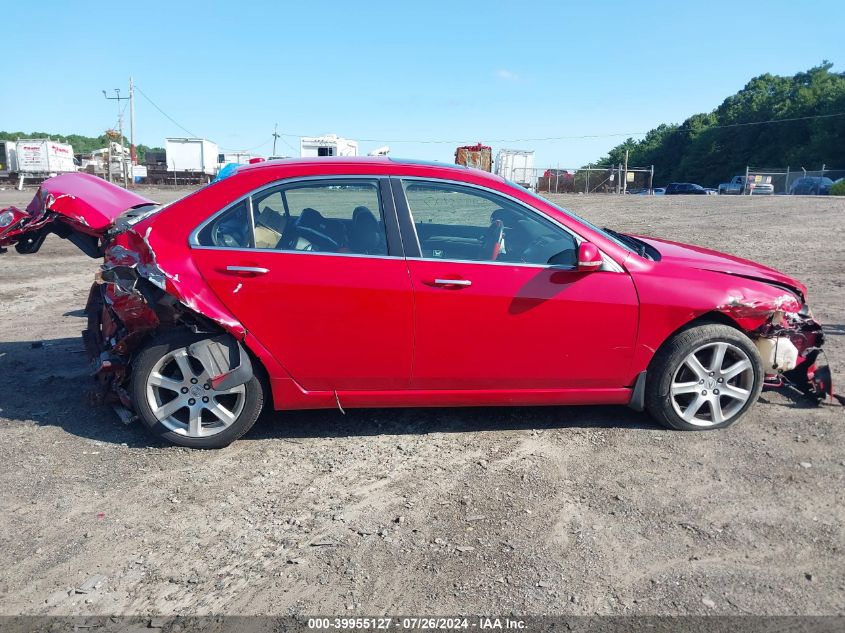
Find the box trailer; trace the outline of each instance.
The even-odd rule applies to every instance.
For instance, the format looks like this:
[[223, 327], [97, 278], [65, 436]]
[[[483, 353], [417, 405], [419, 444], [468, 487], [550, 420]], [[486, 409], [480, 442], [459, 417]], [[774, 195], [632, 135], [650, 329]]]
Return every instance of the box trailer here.
[[358, 142], [343, 138], [333, 134], [317, 137], [301, 137], [300, 142], [300, 156], [304, 158], [319, 157], [344, 156], [358, 156]]
[[166, 138], [165, 143], [165, 149], [168, 172], [187, 172], [214, 176], [217, 171], [217, 163], [219, 152], [217, 144], [205, 139], [195, 138]]
[[504, 178], [527, 188], [535, 189], [537, 181], [534, 168], [534, 151], [510, 149], [500, 149], [497, 154], [495, 163], [495, 173]]
[[455, 154], [455, 163], [459, 165], [480, 169], [488, 172], [492, 171], [492, 151], [491, 147], [479, 143], [473, 146], [462, 146], [457, 148]]
[[217, 173], [220, 154], [217, 144], [206, 139], [196, 138], [166, 138], [165, 143], [165, 152], [146, 152], [145, 159], [147, 174], [143, 181], [149, 184], [204, 184], [210, 182]]
[[76, 172], [77, 168], [74, 158], [72, 145], [46, 139], [22, 139], [15, 142], [15, 157], [16, 167], [15, 171], [10, 173], [10, 177], [19, 179], [18, 189], [22, 189], [25, 179], [45, 179], [61, 173]]
[[17, 172], [16, 149], [16, 141], [0, 141], [0, 177], [10, 177]]
[[28, 177], [45, 177], [61, 173], [76, 171], [72, 146], [68, 144], [44, 139], [25, 139], [17, 141], [15, 149], [18, 174], [24, 174]]

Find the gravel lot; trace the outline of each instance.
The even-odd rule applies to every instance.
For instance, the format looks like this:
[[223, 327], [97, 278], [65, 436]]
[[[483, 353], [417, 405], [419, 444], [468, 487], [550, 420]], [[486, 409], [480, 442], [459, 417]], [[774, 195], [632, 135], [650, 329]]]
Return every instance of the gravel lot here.
[[[495, 613], [542, 614], [845, 614], [845, 416], [839, 403], [814, 408], [787, 393], [767, 392], [741, 425], [725, 431], [682, 434], [655, 427], [646, 416], [621, 407], [407, 410], [320, 411], [271, 415], [230, 448], [210, 453], [159, 445], [137, 426], [122, 427], [110, 409], [90, 409], [83, 400], [90, 381], [79, 334], [85, 322], [81, 309], [98, 263], [52, 235], [38, 256], [0, 255], [0, 377], [0, 614], [414, 614]], [[829, 332], [827, 350], [836, 378], [845, 381], [845, 200], [829, 198], [610, 197], [559, 196], [559, 201], [597, 224], [709, 246], [772, 265], [807, 282], [811, 307]], [[28, 202], [33, 192], [0, 191], [0, 207]], [[172, 189], [146, 192], [164, 202], [186, 192]]]

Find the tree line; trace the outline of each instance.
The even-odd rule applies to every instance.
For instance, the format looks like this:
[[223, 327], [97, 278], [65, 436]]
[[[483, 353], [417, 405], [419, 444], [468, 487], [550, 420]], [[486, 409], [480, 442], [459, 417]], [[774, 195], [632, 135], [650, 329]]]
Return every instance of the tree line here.
[[[74, 134], [66, 135], [43, 132], [10, 132], [0, 131], [0, 140], [6, 140], [15, 141], [19, 139], [41, 139], [48, 138], [55, 141], [72, 145], [75, 154], [86, 154], [98, 149], [107, 148], [109, 140], [106, 134], [96, 137], [92, 137]], [[156, 147], [150, 147], [142, 144], [135, 147], [138, 164], [144, 164], [145, 155], [147, 151], [164, 152], [164, 148]], [[123, 146], [129, 147], [129, 141], [123, 136]]]
[[613, 149], [597, 163], [606, 166], [622, 163], [627, 149], [629, 166], [655, 166], [655, 187], [674, 181], [694, 182], [707, 186], [715, 186], [738, 174], [744, 174], [747, 166], [762, 168], [820, 169], [823, 163], [829, 168], [845, 169], [845, 116], [837, 116], [845, 112], [845, 73], [830, 72], [833, 64], [826, 62], [790, 77], [764, 74], [754, 78], [741, 90], [728, 98], [712, 112], [693, 115], [680, 124], [663, 124], [651, 130], [640, 141], [630, 138]]

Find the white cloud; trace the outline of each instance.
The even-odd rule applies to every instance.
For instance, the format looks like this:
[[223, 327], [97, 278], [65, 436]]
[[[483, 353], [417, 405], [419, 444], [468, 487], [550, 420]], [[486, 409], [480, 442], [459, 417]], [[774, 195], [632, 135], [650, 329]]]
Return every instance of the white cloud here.
[[500, 79], [507, 81], [518, 81], [520, 78], [518, 74], [510, 70], [502, 68], [496, 71], [496, 76]]

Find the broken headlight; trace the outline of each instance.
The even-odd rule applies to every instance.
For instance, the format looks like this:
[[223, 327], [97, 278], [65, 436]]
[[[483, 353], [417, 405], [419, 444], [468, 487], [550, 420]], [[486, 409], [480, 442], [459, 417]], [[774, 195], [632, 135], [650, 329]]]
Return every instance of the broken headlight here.
[[5, 228], [12, 224], [15, 219], [15, 215], [13, 211], [8, 209], [0, 213], [0, 228]]

